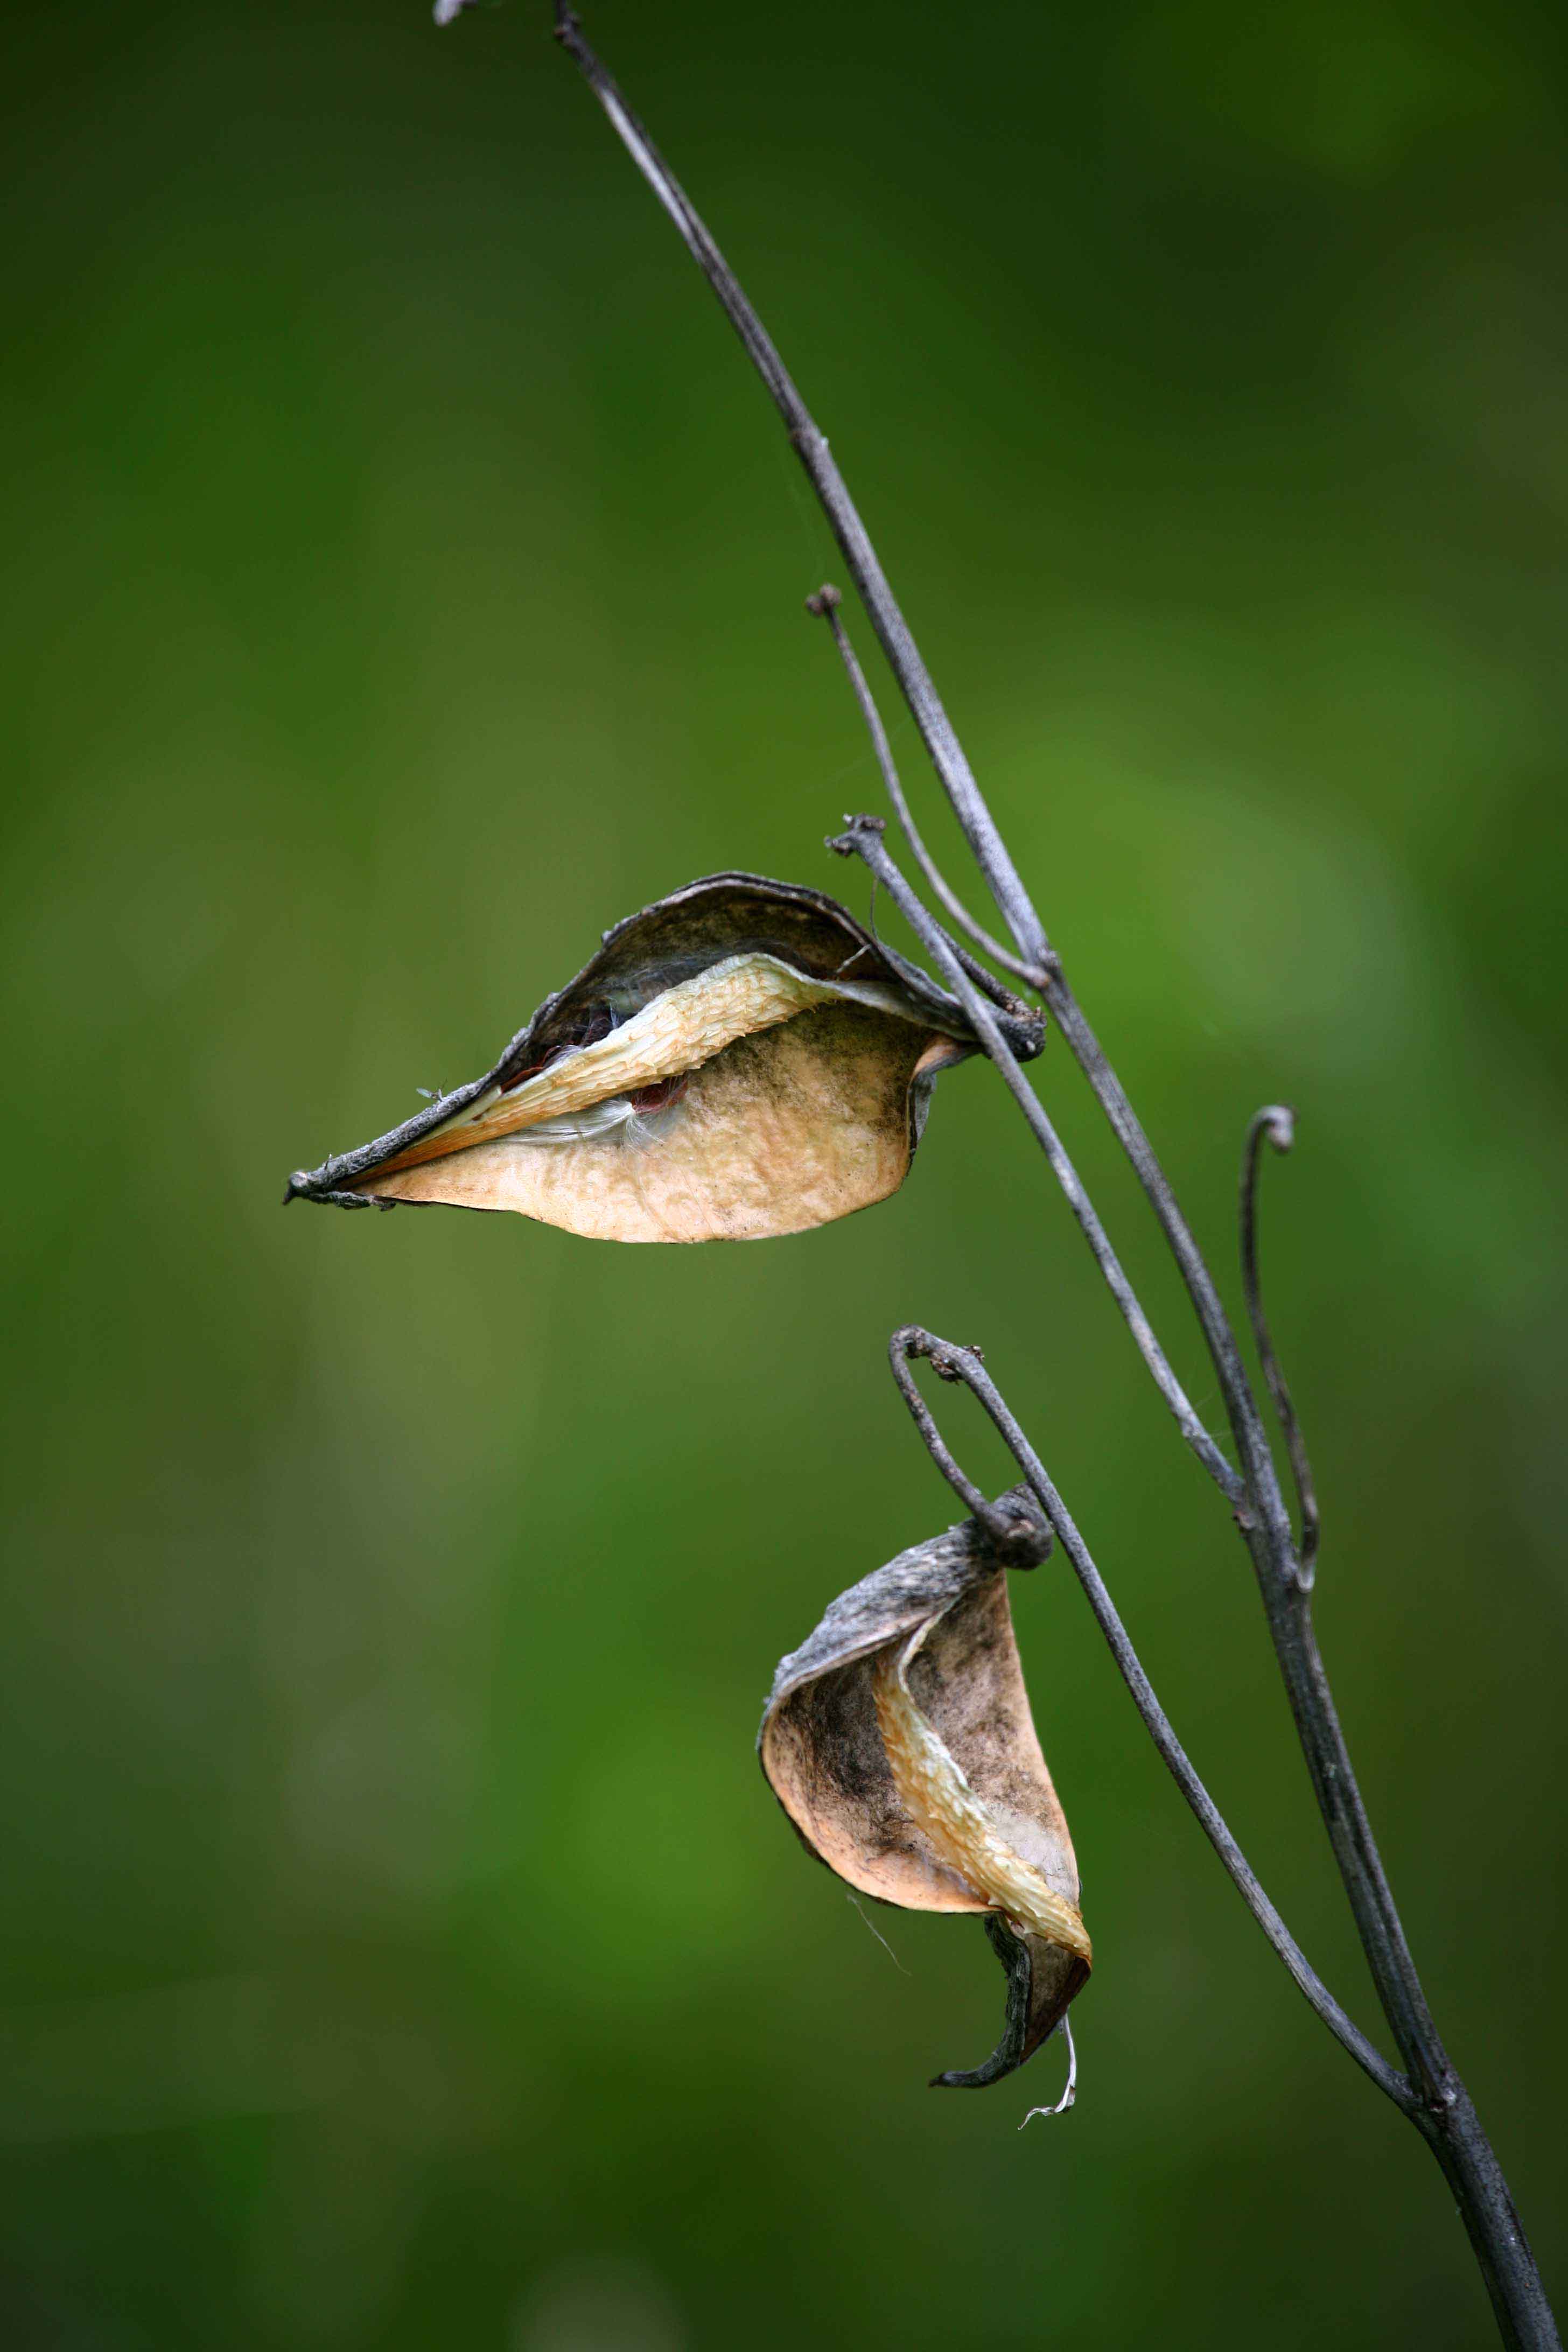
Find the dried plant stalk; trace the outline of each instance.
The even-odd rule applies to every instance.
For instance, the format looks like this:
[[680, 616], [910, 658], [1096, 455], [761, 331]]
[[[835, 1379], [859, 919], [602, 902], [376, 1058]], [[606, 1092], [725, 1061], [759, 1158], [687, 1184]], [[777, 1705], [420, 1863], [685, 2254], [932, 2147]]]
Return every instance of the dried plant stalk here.
[[[1176, 1381], [1086, 1193], [972, 974], [973, 963], [908, 887], [880, 845], [879, 825], [855, 827], [843, 844], [887, 880], [1030, 1123], [1149, 1368], [1190, 1444], [1225, 1495], [1251, 1558], [1300, 1743], [1376, 1991], [1405, 2071], [1390, 2068], [1321, 1986], [1317, 2011], [1431, 2146], [1462, 2215], [1505, 2342], [1526, 2352], [1557, 2352], [1558, 2331], [1504, 2178], [1467, 2090], [1437, 2033], [1388, 1883], [1317, 1644], [1311, 1612], [1311, 1570], [1318, 1516], [1293, 1409], [1279, 1405], [1302, 1507], [1304, 1556], [1293, 1531], [1267, 1427], [1234, 1330], [1207, 1265], [1142, 1125], [1067, 982], [1037, 909], [985, 802], [828, 446], [764, 328], [700, 216], [586, 39], [568, 0], [556, 0], [556, 33], [716, 294], [783, 420], [973, 857], [1017, 952], [1005, 965], [1036, 989], [1088, 1080], [1150, 1202], [1170, 1250], [1212, 1360], [1240, 1468], [1228, 1463]], [[1142, 1709], [1194, 1811], [1215, 1836], [1198, 1783], [1177, 1769], [1178, 1749], [1129, 1648], [1122, 1663]], [[1056, 1492], [1015, 1422], [1013, 1445], [1037, 1496]], [[1275, 1944], [1309, 1998], [1317, 1981], [1282, 1936]], [[1264, 1344], [1269, 1387], [1278, 1404], [1285, 1394], [1271, 1339]], [[1256, 1266], [1247, 1244], [1248, 1305], [1257, 1303]], [[993, 1391], [992, 1417], [1012, 1419]], [[1237, 1883], [1257, 1882], [1243, 1864]]]

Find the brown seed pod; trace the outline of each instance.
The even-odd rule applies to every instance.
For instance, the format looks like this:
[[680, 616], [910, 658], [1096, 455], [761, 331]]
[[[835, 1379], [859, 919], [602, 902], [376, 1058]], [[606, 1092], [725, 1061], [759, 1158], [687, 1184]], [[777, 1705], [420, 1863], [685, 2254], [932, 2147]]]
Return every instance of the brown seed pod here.
[[[541, 1007], [491, 1070], [376, 1140], [291, 1177], [286, 1195], [351, 1207], [415, 1202], [518, 1212], [584, 1235], [628, 1241], [740, 1240], [806, 1230], [888, 1196], [906, 1175], [937, 1073], [976, 1050], [963, 1009], [910, 962], [869, 936], [836, 901], [813, 890], [739, 874], [696, 882], [615, 927], [579, 976]], [[1021, 1006], [1003, 1023], [1017, 1053], [1038, 1052], [1042, 1023]]]
[[[1079, 1909], [1079, 1882], [1070, 1837], [1033, 1725], [1014, 1636], [1005, 1572], [986, 1535], [973, 1519], [901, 1554], [836, 1600], [806, 1643], [780, 1664], [759, 1731], [760, 1761], [776, 1796], [809, 1850], [856, 1889], [901, 1907], [981, 1915], [1009, 1978], [1005, 2027], [996, 2052], [979, 2068], [936, 2076], [939, 2086], [981, 2087], [1018, 2068], [1059, 2023], [1089, 1974], [1092, 1949]], [[1025, 1488], [1004, 1498], [1010, 1510], [1038, 1517]], [[1041, 1528], [1037, 1558], [1049, 1547], [1048, 1531]]]

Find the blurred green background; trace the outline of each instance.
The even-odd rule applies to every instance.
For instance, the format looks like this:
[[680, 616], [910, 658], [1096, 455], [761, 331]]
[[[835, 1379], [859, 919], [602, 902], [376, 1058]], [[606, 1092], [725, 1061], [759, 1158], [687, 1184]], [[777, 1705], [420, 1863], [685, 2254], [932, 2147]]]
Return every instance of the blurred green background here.
[[[1064, 1209], [984, 1068], [945, 1078], [913, 1179], [892, 1203], [798, 1240], [683, 1252], [597, 1246], [510, 1218], [279, 1214], [282, 1179], [475, 1073], [611, 920], [700, 873], [739, 865], [867, 898], [820, 841], [879, 788], [839, 673], [799, 600], [837, 562], [731, 333], [531, 5], [432, 28], [416, 0], [16, 10], [5, 26], [6, 619], [9, 1439], [0, 2323], [18, 2347], [705, 2352], [724, 2345], [1484, 2345], [1489, 2315], [1438, 2173], [1290, 1990], [1164, 1777], [1065, 1570], [1017, 1595], [1037, 1718], [1078, 1840], [1099, 1970], [1079, 2008], [1080, 2105], [1017, 2135], [1061, 2063], [964, 2100], [923, 2086], [991, 2048], [1002, 1982], [976, 1927], [879, 1913], [892, 1960], [776, 1814], [751, 1751], [770, 1670], [840, 1587], [954, 1516], [887, 1381], [884, 1335], [910, 1317], [976, 1339], [1044, 1444], [1188, 1744], [1304, 1945], [1367, 2024], [1375, 2011], [1293, 1746], [1243, 1552], [1155, 1399]], [[1268, 1282], [1325, 1497], [1321, 1633], [1415, 1951], [1552, 2278], [1565, 2283], [1563, 1230], [1568, 204], [1562, 19], [1517, 5], [948, 6], [869, 0], [808, 11], [603, 0], [588, 24], [710, 219], [825, 423], [1045, 915], [1228, 1284], [1238, 1139], [1260, 1100], [1297, 1104], [1300, 1147], [1266, 1174]], [[1063, 1053], [1037, 1073], [1205, 1410], [1216, 1399], [1148, 1223]], [[906, 723], [896, 739], [934, 840], [952, 844]], [[976, 1471], [1004, 1475], [959, 1397], [937, 1393]]]

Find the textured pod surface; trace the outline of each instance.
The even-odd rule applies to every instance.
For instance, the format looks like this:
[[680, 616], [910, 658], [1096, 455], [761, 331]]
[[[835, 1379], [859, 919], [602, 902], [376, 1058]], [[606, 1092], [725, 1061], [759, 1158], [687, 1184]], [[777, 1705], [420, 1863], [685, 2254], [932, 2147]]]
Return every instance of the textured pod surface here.
[[[907, 1173], [937, 1073], [975, 1049], [963, 1010], [915, 967], [872, 938], [835, 901], [815, 891], [739, 874], [699, 881], [615, 927], [582, 973], [540, 1008], [490, 1071], [375, 1140], [290, 1178], [287, 1195], [346, 1206], [409, 1202], [518, 1212], [586, 1235], [632, 1242], [754, 1238], [807, 1229], [887, 1197]], [[1038, 1052], [1041, 1024], [1023, 1011], [1006, 1025], [1017, 1052]]]
[[1006, 2024], [997, 2052], [982, 2068], [936, 2078], [963, 2087], [995, 2080], [1023, 2063], [1057, 2026], [1089, 1973], [1092, 1953], [1079, 1907], [1080, 1887], [1071, 1838], [1035, 1730], [1014, 1636], [1006, 1577], [981, 1530], [969, 1521], [898, 1557], [838, 1598], [805, 1643], [780, 1664], [759, 1734], [760, 1760], [779, 1801], [808, 1848], [854, 1888], [905, 1908], [982, 1915], [1010, 1979]]

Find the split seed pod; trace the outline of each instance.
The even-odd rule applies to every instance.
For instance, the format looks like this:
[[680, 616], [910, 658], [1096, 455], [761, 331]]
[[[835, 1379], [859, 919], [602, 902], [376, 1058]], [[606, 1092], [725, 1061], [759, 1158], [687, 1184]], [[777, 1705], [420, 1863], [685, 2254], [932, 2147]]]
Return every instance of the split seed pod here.
[[[977, 1049], [963, 1006], [820, 892], [734, 873], [698, 881], [616, 926], [577, 978], [543, 1003], [491, 1070], [372, 1142], [291, 1177], [286, 1195], [351, 1207], [413, 1202], [518, 1212], [584, 1235], [637, 1242], [753, 1238], [805, 1230], [885, 1198], [901, 1183], [919, 1138], [936, 1074]], [[1021, 1057], [1039, 1052], [1043, 1024], [1021, 1006], [1002, 1024]]]
[[[980, 1915], [1009, 1979], [1004, 2034], [994, 2054], [978, 2068], [936, 2075], [937, 2086], [982, 2087], [1017, 2069], [1053, 2032], [1088, 1978], [1093, 1955], [1079, 1906], [1080, 1883], [1069, 1834], [1034, 1727], [1014, 1636], [1005, 1572], [984, 1531], [971, 1520], [897, 1557], [836, 1600], [806, 1643], [780, 1664], [759, 1731], [759, 1758], [775, 1794], [808, 1849], [856, 1890], [908, 1909]], [[1035, 1507], [1021, 1488], [1005, 1501], [1033, 1517]], [[1037, 1558], [1049, 1546], [1042, 1528]]]

